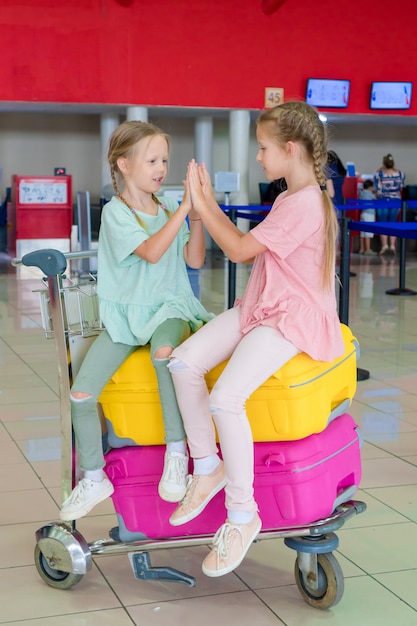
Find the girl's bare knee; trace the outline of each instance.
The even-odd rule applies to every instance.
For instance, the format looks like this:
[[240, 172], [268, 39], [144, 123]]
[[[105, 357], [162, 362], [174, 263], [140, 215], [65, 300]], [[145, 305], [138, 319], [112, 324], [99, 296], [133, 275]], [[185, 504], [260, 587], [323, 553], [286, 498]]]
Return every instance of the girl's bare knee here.
[[92, 395], [86, 392], [83, 392], [75, 391], [70, 393], [70, 396], [71, 400], [76, 401], [82, 401], [90, 399]]
[[164, 346], [157, 348], [153, 355], [155, 359], [168, 359], [173, 351], [173, 347], [169, 346]]

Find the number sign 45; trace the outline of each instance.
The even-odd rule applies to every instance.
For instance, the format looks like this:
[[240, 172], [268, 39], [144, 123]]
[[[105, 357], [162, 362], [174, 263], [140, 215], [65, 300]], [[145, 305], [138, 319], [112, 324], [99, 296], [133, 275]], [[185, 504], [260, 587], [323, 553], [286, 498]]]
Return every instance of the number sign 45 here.
[[265, 88], [265, 102], [264, 104], [265, 108], [271, 108], [284, 102], [284, 88], [273, 88], [267, 87], [269, 88]]

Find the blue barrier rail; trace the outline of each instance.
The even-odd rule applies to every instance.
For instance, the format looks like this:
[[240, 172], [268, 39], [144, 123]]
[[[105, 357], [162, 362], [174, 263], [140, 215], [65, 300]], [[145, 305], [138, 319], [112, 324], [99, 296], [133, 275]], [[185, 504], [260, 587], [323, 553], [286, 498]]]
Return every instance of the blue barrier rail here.
[[400, 199], [379, 199], [371, 200], [351, 199], [347, 199], [344, 205], [336, 205], [339, 210], [341, 208], [351, 210], [361, 210], [366, 209], [373, 208], [377, 211], [379, 209], [403, 209], [403, 201]]
[[[342, 205], [335, 205], [336, 209], [342, 214], [350, 210], [362, 210], [366, 208], [385, 209], [389, 208], [401, 210], [401, 222], [364, 222], [350, 219], [346, 215], [340, 219], [341, 229], [340, 275], [341, 283], [339, 298], [339, 317], [342, 322], [348, 324], [350, 261], [350, 231], [374, 232], [376, 234], [384, 234], [397, 237], [400, 241], [400, 258], [399, 287], [388, 291], [387, 294], [394, 295], [413, 295], [417, 293], [405, 287], [405, 239], [417, 239], [417, 222], [405, 222], [407, 208], [417, 209], [417, 200], [356, 200], [348, 200]], [[220, 209], [229, 214], [229, 218], [236, 224], [238, 218], [247, 219], [251, 221], [262, 221], [267, 213], [271, 209], [271, 205], [228, 205], [220, 204]], [[228, 295], [228, 307], [234, 306], [236, 288], [236, 265], [229, 260]], [[346, 238], [349, 242], [346, 248]]]
[[400, 238], [411, 239], [417, 239], [417, 224], [414, 222], [366, 222], [349, 220], [349, 229], [355, 231], [372, 232], [376, 234], [383, 234]]
[[[401, 221], [393, 222], [378, 221], [376, 222], [364, 222], [351, 220], [346, 223], [345, 228], [350, 231], [361, 231], [394, 236], [399, 239], [399, 287], [385, 292], [390, 295], [416, 295], [416, 292], [405, 287], [406, 249], [406, 239], [417, 239], [417, 226], [415, 222], [406, 222], [407, 208], [417, 208], [417, 201], [393, 199], [387, 200], [380, 199], [376, 200], [353, 200], [347, 201], [345, 205], [337, 205], [337, 209], [341, 211], [345, 211], [354, 209], [361, 210], [365, 208], [375, 208], [377, 212], [379, 208], [385, 208], [401, 209]], [[348, 219], [345, 215], [344, 219]]]

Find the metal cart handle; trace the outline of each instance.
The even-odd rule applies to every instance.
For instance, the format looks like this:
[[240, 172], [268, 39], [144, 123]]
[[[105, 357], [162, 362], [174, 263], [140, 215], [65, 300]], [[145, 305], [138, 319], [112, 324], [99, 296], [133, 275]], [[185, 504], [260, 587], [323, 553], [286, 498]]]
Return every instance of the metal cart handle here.
[[41, 249], [43, 250], [34, 251], [27, 254], [22, 257], [22, 264], [25, 266], [35, 266], [42, 270], [47, 277], [55, 276], [64, 272], [67, 265], [67, 260], [62, 252], [54, 249]]
[[17, 258], [12, 259], [11, 264], [14, 268], [20, 265], [29, 266], [35, 266], [42, 270], [47, 277], [57, 276], [65, 271], [68, 260], [74, 260], [88, 258], [97, 256], [97, 249], [93, 250], [63, 253], [61, 251], [54, 249], [41, 249], [29, 253], [23, 256], [21, 259]]

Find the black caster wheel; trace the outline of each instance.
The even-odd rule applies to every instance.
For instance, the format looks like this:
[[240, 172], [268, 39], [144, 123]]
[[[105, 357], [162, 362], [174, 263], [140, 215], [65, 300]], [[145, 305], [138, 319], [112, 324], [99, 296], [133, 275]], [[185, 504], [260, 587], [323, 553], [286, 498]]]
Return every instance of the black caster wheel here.
[[70, 573], [62, 571], [61, 570], [52, 568], [45, 557], [42, 553], [38, 545], [36, 545], [34, 555], [35, 565], [38, 572], [43, 581], [52, 587], [63, 590], [69, 589], [78, 583], [83, 577], [83, 575]]
[[335, 556], [331, 553], [324, 553], [322, 554], [317, 554], [318, 584], [313, 586], [308, 579], [306, 579], [299, 567], [298, 557], [295, 562], [295, 577], [297, 586], [302, 596], [306, 602], [315, 608], [324, 610], [337, 604], [343, 596], [344, 588], [344, 579], [342, 570]]

